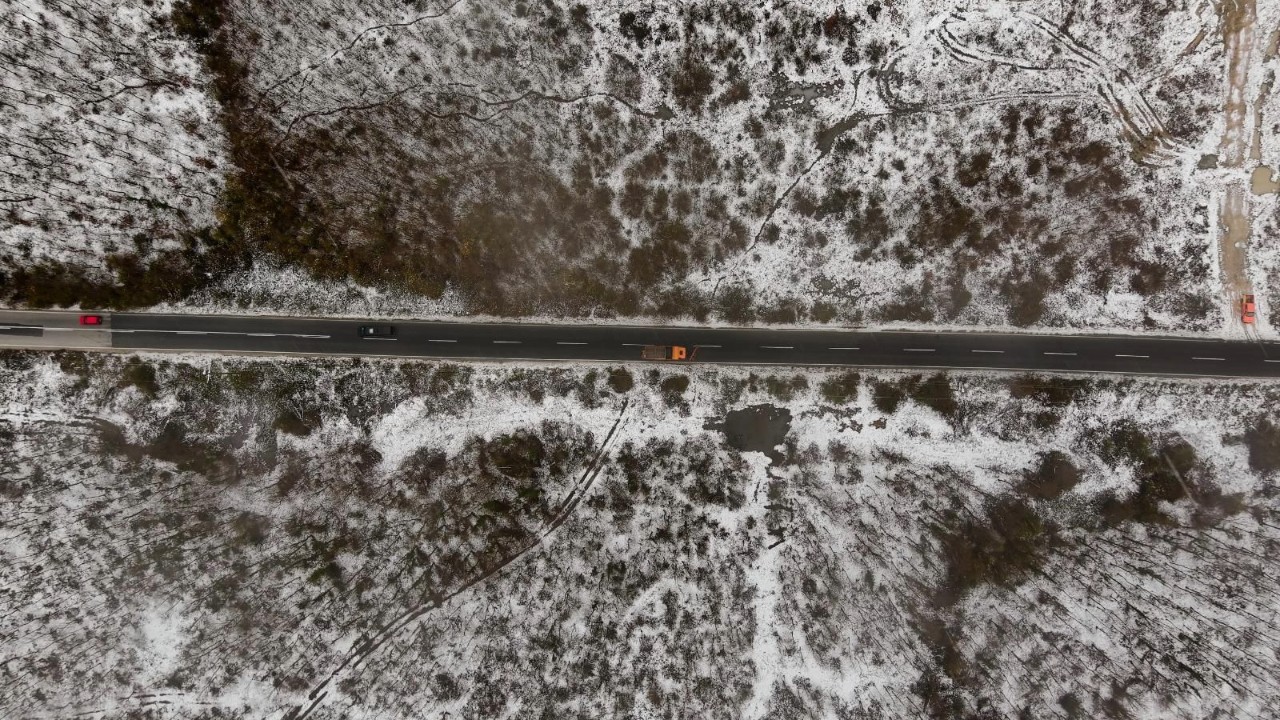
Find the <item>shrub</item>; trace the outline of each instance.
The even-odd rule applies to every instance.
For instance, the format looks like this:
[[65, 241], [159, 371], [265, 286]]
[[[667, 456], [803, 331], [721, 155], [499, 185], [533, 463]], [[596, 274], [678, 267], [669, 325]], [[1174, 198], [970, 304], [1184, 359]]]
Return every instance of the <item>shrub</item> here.
[[1027, 375], [1015, 378], [1009, 382], [1011, 397], [1019, 400], [1031, 398], [1038, 402], [1051, 407], [1064, 407], [1079, 400], [1090, 389], [1090, 382], [1086, 380], [1070, 380], [1058, 378], [1046, 378]]
[[1044, 301], [1050, 278], [1042, 274], [1036, 273], [1021, 281], [1008, 280], [1003, 284], [1002, 291], [1012, 301], [1008, 316], [1011, 323], [1019, 327], [1026, 327], [1034, 324], [1042, 318], [1045, 311]]
[[1018, 581], [1039, 567], [1057, 528], [1043, 521], [1025, 500], [1018, 498], [1003, 498], [988, 509], [985, 523], [969, 520], [950, 530], [943, 530], [939, 534], [947, 564], [947, 580], [939, 598], [944, 606], [954, 604], [965, 591], [986, 584], [1007, 586]]
[[780, 378], [771, 375], [765, 379], [766, 390], [773, 397], [784, 402], [792, 400], [797, 392], [808, 389], [808, 380], [802, 375], [796, 375], [789, 379]]
[[652, 236], [641, 245], [632, 250], [629, 263], [629, 268], [634, 280], [643, 285], [654, 285], [670, 276], [686, 274], [689, 267], [689, 259], [687, 251], [690, 242], [691, 232], [684, 223], [677, 221], [666, 221], [656, 227]]
[[792, 299], [780, 300], [776, 305], [762, 311], [761, 315], [763, 320], [769, 323], [787, 325], [794, 325], [800, 317], [806, 314], [806, 308], [799, 302]]
[[860, 374], [850, 371], [828, 378], [821, 383], [820, 390], [823, 398], [829, 402], [842, 405], [847, 403], [857, 395], [860, 384]]
[[1056, 450], [1040, 454], [1040, 463], [1035, 471], [1028, 473], [1020, 487], [1021, 491], [1037, 499], [1046, 500], [1055, 499], [1076, 486], [1080, 480], [1080, 473], [1066, 454]]
[[883, 381], [877, 381], [873, 386], [873, 403], [877, 410], [885, 414], [893, 414], [897, 409], [906, 396], [905, 392], [894, 383]]
[[1158, 443], [1131, 422], [1122, 422], [1116, 424], [1102, 442], [1099, 455], [1112, 464], [1134, 464], [1138, 490], [1124, 499], [1110, 494], [1100, 499], [1099, 510], [1104, 524], [1115, 525], [1130, 521], [1153, 524], [1169, 523], [1171, 519], [1161, 511], [1159, 505], [1163, 502], [1171, 503], [1183, 499], [1193, 490], [1209, 491], [1204, 497], [1212, 502], [1221, 496], [1210, 488], [1201, 488], [1196, 481], [1198, 462], [1194, 449], [1180, 437], [1175, 435]]
[[1248, 447], [1250, 468], [1256, 471], [1269, 474], [1280, 469], [1280, 426], [1267, 419], [1263, 419], [1252, 423], [1245, 434], [1245, 440]]
[[232, 521], [232, 528], [235, 535], [234, 544], [239, 545], [260, 545], [264, 543], [270, 531], [271, 521], [269, 517], [246, 511], [236, 516]]
[[681, 57], [679, 68], [673, 77], [672, 93], [681, 108], [694, 114], [700, 114], [705, 100], [713, 92], [715, 80], [715, 72], [707, 63], [697, 57], [696, 53], [690, 52]]
[[673, 375], [662, 380], [659, 386], [665, 402], [669, 406], [673, 407], [678, 405], [682, 402], [684, 393], [687, 389], [690, 383], [688, 376], [682, 375]]
[[718, 305], [718, 313], [725, 322], [736, 324], [747, 324], [756, 319], [756, 312], [752, 295], [750, 288], [739, 285], [732, 285], [725, 288], [720, 294]]
[[403, 461], [399, 470], [399, 474], [407, 485], [416, 489], [424, 489], [431, 486], [444, 475], [449, 466], [448, 457], [444, 452], [432, 447], [424, 447], [419, 449]]
[[607, 382], [609, 386], [615, 393], [622, 394], [631, 390], [634, 385], [634, 380], [630, 372], [625, 368], [614, 368], [609, 371]]
[[151, 443], [144, 448], [146, 454], [159, 461], [173, 463], [180, 470], [200, 474], [211, 480], [226, 482], [235, 481], [239, 476], [238, 466], [233, 455], [225, 448], [226, 442], [208, 442], [192, 437], [183, 423], [170, 421]]
[[133, 356], [129, 361], [124, 370], [118, 387], [124, 388], [130, 386], [137, 387], [146, 397], [154, 397], [159, 393], [159, 388], [154, 367]]
[[837, 317], [838, 312], [835, 306], [826, 302], [816, 302], [810, 309], [810, 318], [816, 322], [823, 323], [829, 323]]
[[922, 383], [911, 383], [910, 392], [912, 399], [921, 404], [931, 408], [949, 420], [955, 420], [959, 414], [959, 410], [949, 378], [946, 374], [939, 373]]
[[490, 442], [485, 448], [484, 455], [489, 465], [508, 477], [530, 479], [534, 477], [539, 467], [543, 465], [547, 457], [547, 450], [540, 437], [526, 431], [521, 431], [516, 433], [502, 436]]
[[319, 411], [314, 409], [305, 410], [300, 413], [287, 408], [279, 411], [272, 425], [273, 429], [288, 434], [302, 437], [308, 435], [321, 425], [322, 420]]

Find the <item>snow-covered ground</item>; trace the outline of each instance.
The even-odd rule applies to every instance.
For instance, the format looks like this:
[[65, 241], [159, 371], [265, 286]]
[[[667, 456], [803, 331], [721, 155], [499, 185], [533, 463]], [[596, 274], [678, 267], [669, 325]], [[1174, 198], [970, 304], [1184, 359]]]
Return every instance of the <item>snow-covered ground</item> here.
[[178, 37], [169, 23], [173, 0], [89, 3], [20, 0], [6, 3], [0, 18], [0, 79], [0, 157], [4, 166], [0, 178], [0, 272], [50, 262], [65, 263], [94, 277], [105, 277], [107, 255], [124, 252], [140, 254], [181, 247], [182, 237], [214, 223], [214, 208], [221, 197], [227, 168], [218, 108], [208, 91], [209, 79], [197, 49]]
[[[925, 0], [853, 8], [830, 0], [739, 8], [713, 3], [480, 4], [469, 0], [346, 4], [234, 0], [221, 6], [222, 31], [197, 48], [175, 35], [169, 2], [96, 9], [31, 1], [7, 16], [1, 38], [20, 61], [9, 67], [6, 149], [20, 168], [6, 177], [10, 210], [0, 238], [12, 268], [62, 260], [101, 276], [106, 255], [175, 249], [183, 235], [218, 223], [257, 257], [255, 268], [227, 273], [175, 306], [199, 312], [221, 307], [276, 313], [635, 318], [904, 327], [1023, 327], [1064, 331], [1242, 334], [1227, 287], [1250, 281], [1262, 301], [1262, 334], [1270, 336], [1268, 292], [1275, 274], [1274, 195], [1259, 196], [1246, 209], [1254, 228], [1243, 281], [1225, 277], [1218, 251], [1226, 189], [1259, 167], [1278, 166], [1267, 72], [1275, 69], [1274, 6], [1257, 7], [1247, 77], [1230, 76], [1218, 9], [1201, 4], [1149, 12], [1142, 6], [1078, 8], [1047, 2], [943, 3]], [[246, 75], [208, 75], [200, 49], [224, 51], [245, 63]], [[221, 119], [263, 139], [228, 162]], [[220, 119], [210, 94], [215, 80], [247, 99]], [[1222, 112], [1238, 83], [1248, 122], [1235, 129]], [[1248, 146], [1243, 165], [1228, 167], [1224, 147]]]
[[[533, 366], [153, 358], [9, 353], [0, 357], [0, 437], [5, 442], [0, 533], [0, 632], [9, 651], [0, 707], [31, 715], [119, 716], [142, 707], [164, 718], [220, 709], [228, 717], [278, 717], [319, 697], [318, 717], [449, 713], [459, 717], [617, 716], [698, 717], [964, 716], [985, 706], [1000, 716], [1264, 717], [1277, 702], [1276, 580], [1269, 560], [1279, 540], [1275, 486], [1280, 470], [1279, 388], [1270, 384], [1093, 380], [821, 373], [776, 377], [748, 368], [691, 370], [686, 386], [667, 368], [568, 370]], [[763, 404], [790, 415], [773, 440], [726, 441], [754, 422], [733, 426]]]
[[[314, 133], [352, 137], [350, 152], [288, 172], [337, 213], [330, 224], [349, 228], [340, 242], [358, 257], [382, 245], [390, 226], [396, 263], [424, 265], [419, 281], [439, 300], [402, 292], [344, 289], [331, 300], [297, 293], [296, 271], [262, 268], [229, 277], [183, 304], [197, 312], [213, 303], [274, 312], [388, 313], [397, 315], [512, 314], [535, 317], [688, 316], [734, 321], [909, 327], [1028, 327], [1068, 331], [1242, 332], [1216, 276], [1219, 195], [1232, 174], [1205, 166], [1223, 134], [1224, 54], [1214, 12], [1199, 6], [1148, 13], [1133, 7], [1078, 11], [1050, 3], [940, 4], [929, 0], [853, 9], [829, 1], [735, 10], [711, 3], [631, 3], [619, 1], [588, 6], [480, 7], [471, 3], [368, 3], [337, 21], [327, 5], [233, 4], [232, 21], [256, 28], [276, 27], [283, 12], [291, 21], [267, 42], [260, 33], [237, 36], [236, 46], [250, 61], [254, 91], [269, 99], [284, 141]], [[511, 145], [546, 192], [576, 194], [591, 207], [528, 193], [528, 178], [511, 187]], [[1252, 254], [1256, 288], [1266, 295], [1270, 249], [1261, 233]], [[413, 253], [458, 258], [455, 271], [412, 260]], [[580, 228], [549, 219], [546, 213], [581, 216]], [[496, 192], [510, 207], [495, 219], [489, 204]]]

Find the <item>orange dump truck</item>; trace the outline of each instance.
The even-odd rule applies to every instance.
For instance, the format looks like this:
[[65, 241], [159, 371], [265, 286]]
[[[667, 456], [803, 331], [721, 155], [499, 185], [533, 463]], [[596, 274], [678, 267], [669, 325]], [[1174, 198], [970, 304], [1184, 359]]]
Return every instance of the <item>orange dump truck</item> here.
[[683, 346], [673, 346], [649, 345], [642, 347], [641, 358], [645, 360], [659, 360], [678, 361], [687, 359], [687, 348]]

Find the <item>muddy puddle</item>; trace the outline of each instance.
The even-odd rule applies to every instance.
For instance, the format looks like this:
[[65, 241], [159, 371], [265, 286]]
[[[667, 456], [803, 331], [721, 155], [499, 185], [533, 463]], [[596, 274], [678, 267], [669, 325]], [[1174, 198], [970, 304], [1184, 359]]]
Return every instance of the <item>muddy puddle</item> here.
[[723, 419], [711, 420], [704, 425], [704, 429], [720, 431], [724, 433], [727, 443], [733, 448], [743, 452], [752, 451], [764, 453], [776, 464], [781, 463], [785, 456], [775, 448], [782, 444], [791, 427], [792, 415], [788, 409], [762, 404], [728, 412]]
[[789, 110], [803, 112], [812, 112], [815, 100], [832, 97], [844, 87], [844, 82], [839, 80], [828, 83], [807, 83], [790, 81], [780, 77], [775, 77], [773, 90], [768, 93], [769, 106], [767, 111]]
[[1269, 166], [1257, 166], [1251, 176], [1251, 190], [1256, 195], [1274, 194], [1280, 191], [1280, 183]]

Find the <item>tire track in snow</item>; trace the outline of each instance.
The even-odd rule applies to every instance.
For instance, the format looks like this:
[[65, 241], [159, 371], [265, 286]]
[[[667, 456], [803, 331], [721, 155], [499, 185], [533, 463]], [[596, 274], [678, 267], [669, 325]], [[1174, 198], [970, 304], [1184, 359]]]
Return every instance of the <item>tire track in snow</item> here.
[[1121, 131], [1132, 147], [1135, 160], [1150, 165], [1168, 165], [1177, 161], [1190, 148], [1172, 139], [1162, 120], [1149, 103], [1127, 70], [1113, 69], [1098, 53], [1036, 14], [1023, 11], [1011, 11], [1008, 15], [1014, 27], [1020, 26], [1040, 36], [1056, 52], [1051, 63], [1038, 63], [1029, 58], [1006, 54], [962, 38], [962, 29], [992, 19], [991, 15], [979, 12], [950, 12], [934, 31], [944, 51], [957, 60], [969, 64], [997, 64], [1025, 72], [1039, 73], [1056, 70], [1068, 70], [1078, 72], [1089, 79], [1106, 107], [1121, 125]]
[[434, 595], [425, 603], [405, 611], [385, 624], [371, 637], [357, 643], [335, 669], [307, 694], [307, 704], [295, 706], [284, 715], [284, 720], [305, 720], [328, 696], [329, 688], [345, 673], [354, 672], [370, 657], [389, 641], [420, 618], [497, 574], [530, 551], [543, 545], [547, 538], [569, 519], [582, 499], [592, 486], [602, 467], [603, 459], [626, 415], [629, 405], [629, 399], [624, 402], [617, 418], [577, 483], [567, 496], [554, 517], [533, 542], [499, 562], [495, 567], [468, 581], [451, 592], [441, 595]]

